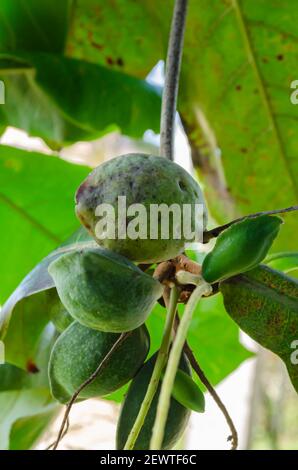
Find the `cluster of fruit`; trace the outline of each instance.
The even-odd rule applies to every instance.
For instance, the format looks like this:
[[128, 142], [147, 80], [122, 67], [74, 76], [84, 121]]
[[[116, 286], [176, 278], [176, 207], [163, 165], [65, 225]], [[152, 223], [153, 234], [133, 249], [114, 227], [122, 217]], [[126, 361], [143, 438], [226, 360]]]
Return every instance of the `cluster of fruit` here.
[[[119, 196], [126, 198], [126, 205], [145, 208], [149, 218], [151, 205], [178, 206], [182, 213], [185, 204], [190, 208], [190, 225], [195, 231], [198, 226], [204, 231], [207, 223], [207, 212], [201, 189], [195, 180], [179, 166], [163, 158], [149, 155], [129, 154], [114, 159], [97, 167], [80, 186], [76, 196], [76, 212], [79, 219], [98, 244], [93, 248], [72, 251], [56, 259], [49, 267], [49, 273], [53, 277], [61, 302], [60, 308], [55, 310], [54, 322], [61, 333], [52, 350], [49, 367], [50, 384], [53, 396], [62, 403], [67, 403], [80, 386], [91, 376], [110, 351], [106, 365], [94, 380], [81, 391], [79, 399], [108, 395], [132, 380], [128, 393], [123, 404], [118, 424], [117, 446], [120, 450], [125, 444], [145, 396], [155, 363], [156, 355], [145, 361], [149, 351], [150, 340], [145, 321], [163, 292], [163, 284], [138, 267], [138, 263], [150, 265], [175, 258], [184, 251], [186, 239], [181, 231], [181, 237], [176, 236], [173, 217], [168, 219], [168, 239], [161, 236], [161, 219], [156, 219], [158, 237], [120, 237], [119, 220], [123, 215], [119, 212]], [[263, 215], [235, 222], [219, 235], [213, 250], [204, 258], [201, 275], [206, 283], [214, 284], [256, 267], [266, 255], [279, 230], [281, 218]], [[189, 416], [189, 410], [203, 411], [202, 395], [194, 393], [187, 359], [182, 354], [174, 386], [163, 442], [164, 449], [173, 447], [184, 430]], [[135, 449], [149, 449], [160, 389], [160, 384], [135, 445]], [[98, 206], [112, 207], [116, 214], [114, 236], [110, 236], [104, 225], [98, 223]], [[116, 350], [111, 349], [123, 332], [131, 332]], [[195, 208], [199, 205], [203, 208], [199, 225]], [[152, 221], [145, 219], [145, 226]]]
[[[150, 204], [177, 204], [182, 208], [183, 204], [188, 204], [193, 208], [198, 204], [204, 204], [200, 188], [193, 178], [179, 166], [163, 158], [154, 156], [130, 154], [116, 158], [97, 167], [81, 185], [76, 194], [76, 212], [80, 220], [101, 246], [70, 252], [56, 259], [49, 267], [49, 273], [53, 277], [61, 302], [61, 308], [55, 309], [54, 322], [61, 333], [52, 350], [49, 367], [50, 384], [53, 396], [62, 403], [67, 403], [75, 392], [93, 373], [123, 332], [132, 332], [110, 356], [107, 365], [94, 381], [84, 388], [79, 396], [80, 400], [92, 397], [102, 397], [118, 389], [133, 379], [123, 405], [118, 424], [117, 439], [117, 448], [123, 448], [146, 392], [155, 362], [156, 354], [145, 363], [149, 350], [150, 340], [145, 321], [163, 292], [163, 284], [138, 268], [137, 263], [155, 263], [173, 258], [184, 250], [185, 239], [175, 239], [172, 234], [168, 239], [141, 239], [98, 238], [96, 230], [96, 208], [101, 204], [111, 204], [117, 210], [118, 195], [126, 196], [127, 205], [140, 204], [149, 209]], [[190, 410], [172, 397], [162, 448], [172, 448], [183, 432], [189, 417]], [[148, 449], [158, 401], [159, 389], [155, 396], [144, 424], [135, 445], [135, 449]], [[186, 358], [182, 356], [179, 369], [190, 376], [190, 369]], [[204, 208], [203, 225], [206, 225], [206, 212]]]

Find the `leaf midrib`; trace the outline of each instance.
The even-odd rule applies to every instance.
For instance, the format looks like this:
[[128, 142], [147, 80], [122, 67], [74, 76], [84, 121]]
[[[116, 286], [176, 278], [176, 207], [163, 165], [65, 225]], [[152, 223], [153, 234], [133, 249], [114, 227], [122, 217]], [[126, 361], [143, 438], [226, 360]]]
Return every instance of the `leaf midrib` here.
[[22, 208], [2, 193], [0, 193], [0, 199], [4, 204], [12, 209], [16, 212], [24, 219], [28, 221], [31, 225], [42, 233], [49, 239], [57, 244], [63, 243], [62, 242], [62, 240], [57, 236], [53, 233], [46, 227], [35, 219]]

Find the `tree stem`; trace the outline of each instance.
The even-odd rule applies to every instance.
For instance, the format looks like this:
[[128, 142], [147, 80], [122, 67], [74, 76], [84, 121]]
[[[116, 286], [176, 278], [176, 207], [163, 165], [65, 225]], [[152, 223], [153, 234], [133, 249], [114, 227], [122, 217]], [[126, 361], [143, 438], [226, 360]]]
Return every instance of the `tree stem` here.
[[161, 450], [163, 441], [165, 428], [169, 410], [171, 395], [181, 355], [189, 327], [192, 319], [193, 313], [200, 298], [204, 295], [210, 295], [212, 287], [203, 280], [194, 290], [187, 304], [180, 324], [176, 334], [170, 354], [160, 393], [157, 410], [150, 446], [150, 450]]
[[173, 150], [174, 146], [174, 134], [177, 99], [179, 84], [179, 80], [181, 64], [186, 16], [188, 0], [176, 0], [174, 10], [170, 33], [166, 63], [165, 83], [162, 100], [161, 123], [160, 154], [170, 160], [174, 161], [174, 154]]
[[160, 381], [161, 374], [165, 366], [168, 354], [176, 311], [177, 304], [179, 296], [179, 291], [175, 285], [171, 290], [170, 298], [166, 322], [162, 342], [160, 347], [146, 394], [139, 410], [138, 415], [128, 437], [124, 450], [132, 450], [144, 423]]

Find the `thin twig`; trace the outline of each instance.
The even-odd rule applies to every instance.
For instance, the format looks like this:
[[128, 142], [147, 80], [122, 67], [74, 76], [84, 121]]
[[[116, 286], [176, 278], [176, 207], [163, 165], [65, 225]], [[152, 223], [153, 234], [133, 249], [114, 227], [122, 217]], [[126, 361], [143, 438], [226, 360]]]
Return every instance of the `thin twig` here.
[[298, 210], [298, 206], [297, 205], [295, 206], [291, 206], [286, 208], [273, 210], [269, 211], [264, 211], [251, 214], [235, 219], [228, 223], [221, 226], [216, 227], [208, 231], [204, 232], [203, 237], [203, 243], [208, 243], [211, 239], [216, 237], [223, 231], [230, 227], [230, 226], [243, 220], [253, 218], [264, 215], [276, 215], [289, 212], [296, 211]]
[[160, 450], [162, 447], [167, 419], [170, 406], [171, 395], [181, 355], [184, 345], [187, 333], [190, 326], [194, 311], [198, 302], [203, 295], [209, 295], [212, 289], [210, 285], [203, 281], [202, 281], [195, 289], [191, 295], [185, 309], [183, 316], [172, 345], [165, 373], [161, 387], [155, 419], [150, 444], [150, 450]]
[[173, 161], [174, 157], [173, 153], [174, 141], [174, 132], [177, 100], [181, 62], [183, 47], [185, 24], [188, 0], [176, 0], [174, 10], [170, 33], [166, 63], [165, 83], [164, 88], [162, 101], [161, 122], [160, 153], [163, 156]]
[[[229, 414], [225, 406], [221, 400], [217, 393], [207, 378], [204, 372], [201, 368], [190, 347], [186, 340], [183, 349], [193, 369], [196, 373], [202, 383], [203, 383], [210, 394], [223, 414], [229, 427], [231, 432], [231, 436], [227, 439], [230, 440], [232, 444], [231, 450], [236, 450], [238, 445], [238, 434], [232, 419]], [[175, 330], [177, 330], [180, 322], [178, 315], [176, 315], [175, 322]]]
[[160, 381], [161, 375], [167, 360], [170, 345], [178, 298], [179, 298], [179, 291], [175, 285], [171, 290], [165, 327], [162, 342], [155, 362], [153, 371], [147, 389], [145, 396], [143, 400], [136, 419], [127, 439], [124, 450], [132, 450], [134, 446], [145, 420], [158, 387]]
[[[67, 433], [69, 429], [70, 421], [69, 423], [69, 418], [67, 418], [66, 425], [66, 426], [61, 437], [60, 441], [62, 440]], [[56, 440], [52, 442], [45, 450], [49, 450], [55, 445], [56, 441]]]
[[105, 369], [112, 354], [117, 350], [127, 337], [131, 335], [132, 331], [121, 334], [110, 350], [106, 355], [97, 368], [91, 375], [88, 379], [84, 381], [72, 396], [71, 399], [67, 405], [65, 413], [62, 422], [56, 441], [53, 447], [53, 450], [56, 450], [62, 437], [64, 435], [64, 429], [70, 413], [72, 407], [77, 398], [83, 389], [93, 382], [101, 372]]

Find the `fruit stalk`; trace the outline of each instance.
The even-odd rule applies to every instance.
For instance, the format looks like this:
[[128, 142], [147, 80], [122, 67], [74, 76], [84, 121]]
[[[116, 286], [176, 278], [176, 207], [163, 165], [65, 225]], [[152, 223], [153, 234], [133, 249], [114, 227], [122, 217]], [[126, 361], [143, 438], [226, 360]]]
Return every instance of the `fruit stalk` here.
[[158, 387], [162, 372], [164, 368], [168, 354], [176, 311], [177, 304], [179, 296], [179, 291], [175, 285], [171, 290], [170, 298], [164, 332], [161, 345], [157, 357], [151, 378], [148, 387], [147, 391], [134, 424], [131, 430], [123, 450], [132, 450], [134, 446], [145, 420]]
[[161, 449], [164, 436], [164, 432], [169, 410], [171, 395], [181, 355], [187, 334], [192, 318], [193, 314], [198, 302], [203, 295], [209, 295], [213, 289], [203, 279], [193, 292], [187, 304], [180, 324], [176, 334], [170, 354], [166, 370], [162, 384], [152, 436], [150, 444], [150, 450], [159, 450]]
[[[194, 355], [187, 341], [185, 342], [183, 350], [190, 363], [192, 368], [195, 372], [200, 380], [204, 385], [223, 414], [228, 426], [229, 426], [231, 433], [227, 440], [231, 442], [231, 450], [236, 450], [238, 446], [238, 434], [233, 421], [227, 409], [214, 388], [209, 381]], [[180, 322], [177, 316], [175, 321], [176, 325], [176, 330], [179, 326]]]
[[186, 16], [188, 0], [176, 0], [174, 10], [170, 34], [166, 64], [165, 82], [162, 101], [161, 121], [160, 154], [170, 160], [174, 161], [174, 154], [173, 150], [174, 142], [174, 129], [179, 81], [179, 79], [181, 64]]

